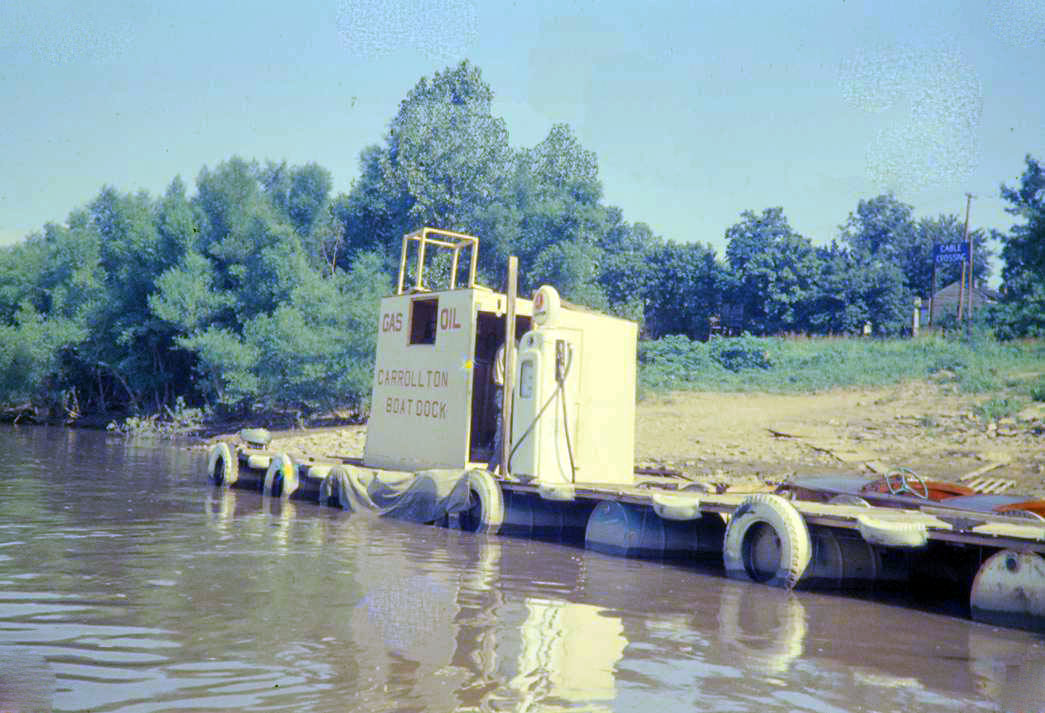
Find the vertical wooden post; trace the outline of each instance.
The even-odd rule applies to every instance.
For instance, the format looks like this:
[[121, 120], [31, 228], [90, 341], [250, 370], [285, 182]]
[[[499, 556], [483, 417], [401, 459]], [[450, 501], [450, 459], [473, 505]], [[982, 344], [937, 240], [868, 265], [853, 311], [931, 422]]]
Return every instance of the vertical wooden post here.
[[968, 254], [968, 301], [967, 318], [971, 321], [973, 314], [973, 295], [974, 279], [973, 248], [972, 239], [969, 230], [969, 222], [971, 206], [972, 194], [966, 192], [967, 200], [967, 205], [964, 229], [964, 236], [967, 244]]
[[934, 319], [934, 311], [936, 287], [937, 283], [936, 270], [936, 257], [934, 251], [933, 259], [932, 276], [928, 320], [928, 326], [932, 327]]
[[957, 313], [957, 319], [959, 323], [962, 321], [963, 315], [964, 292], [966, 277], [966, 263], [963, 259], [962, 264], [961, 277], [959, 287], [959, 293]]
[[500, 470], [503, 475], [509, 475], [508, 462], [512, 444], [511, 440], [512, 426], [512, 398], [514, 387], [515, 344], [518, 259], [515, 255], [508, 258], [507, 293], [507, 303], [505, 329], [505, 363], [502, 406], [502, 447], [500, 455]]

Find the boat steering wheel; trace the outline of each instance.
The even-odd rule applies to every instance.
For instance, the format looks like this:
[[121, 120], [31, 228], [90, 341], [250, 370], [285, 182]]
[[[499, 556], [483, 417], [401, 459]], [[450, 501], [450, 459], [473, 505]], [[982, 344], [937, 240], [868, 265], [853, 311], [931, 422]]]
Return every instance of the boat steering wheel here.
[[[908, 493], [918, 498], [929, 500], [929, 489], [924, 479], [911, 469], [906, 467], [899, 467], [885, 475], [885, 482], [890, 494], [897, 495]], [[893, 485], [896, 478], [897, 484]]]

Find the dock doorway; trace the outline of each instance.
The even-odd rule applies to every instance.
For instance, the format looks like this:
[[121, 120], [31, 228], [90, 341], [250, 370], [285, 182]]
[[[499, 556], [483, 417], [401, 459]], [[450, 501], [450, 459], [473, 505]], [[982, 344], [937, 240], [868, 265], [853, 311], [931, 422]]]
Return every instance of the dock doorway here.
[[[475, 350], [473, 358], [473, 379], [469, 449], [469, 462], [488, 463], [491, 457], [497, 416], [495, 405], [493, 377], [493, 363], [497, 350], [504, 341], [505, 327], [505, 317], [492, 312], [479, 311], [476, 319]], [[531, 327], [531, 317], [517, 314], [515, 340], [519, 340]]]

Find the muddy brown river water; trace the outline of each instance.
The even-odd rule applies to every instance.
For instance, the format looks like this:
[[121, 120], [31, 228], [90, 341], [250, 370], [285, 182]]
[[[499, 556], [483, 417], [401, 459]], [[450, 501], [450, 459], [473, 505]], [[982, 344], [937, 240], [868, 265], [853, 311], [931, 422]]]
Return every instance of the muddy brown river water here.
[[1045, 638], [885, 601], [804, 592], [795, 594], [729, 580], [694, 566], [616, 559], [560, 544], [484, 536], [346, 514], [331, 508], [266, 500], [251, 492], [214, 490], [204, 481], [205, 455], [159, 442], [128, 441], [99, 433], [43, 428], [0, 428], [0, 711], [510, 711], [941, 711], [1045, 711]]

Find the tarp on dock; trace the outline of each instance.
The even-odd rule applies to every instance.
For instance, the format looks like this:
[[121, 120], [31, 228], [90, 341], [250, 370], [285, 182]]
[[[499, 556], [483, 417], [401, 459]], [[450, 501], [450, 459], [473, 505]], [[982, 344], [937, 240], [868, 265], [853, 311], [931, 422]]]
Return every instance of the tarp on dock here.
[[353, 512], [372, 512], [383, 517], [422, 523], [435, 522], [452, 513], [461, 512], [469, 507], [468, 470], [427, 470], [414, 473], [407, 473], [363, 468], [350, 465], [340, 465], [332, 468], [323, 483], [319, 501], [337, 503], [342, 509]]

